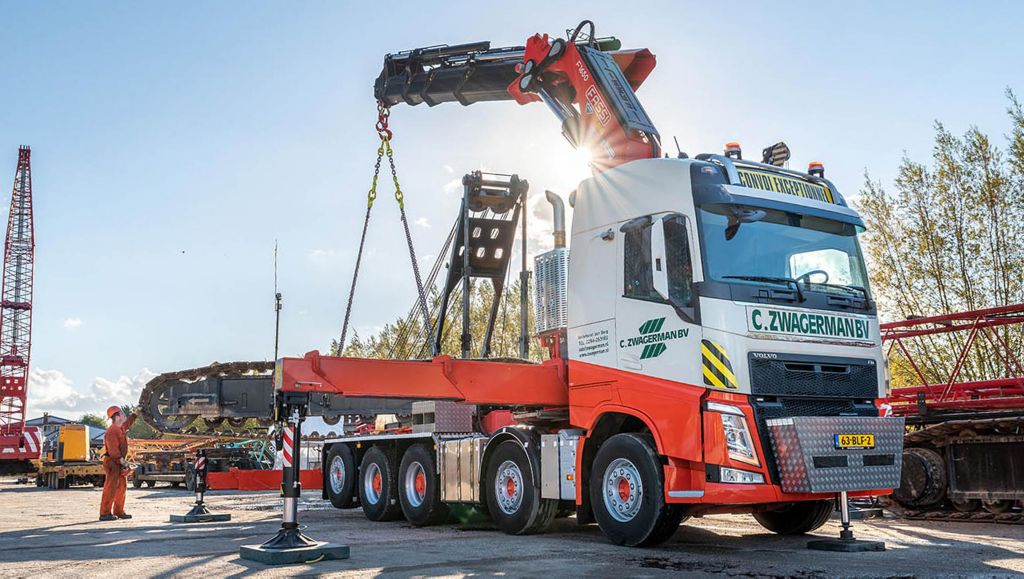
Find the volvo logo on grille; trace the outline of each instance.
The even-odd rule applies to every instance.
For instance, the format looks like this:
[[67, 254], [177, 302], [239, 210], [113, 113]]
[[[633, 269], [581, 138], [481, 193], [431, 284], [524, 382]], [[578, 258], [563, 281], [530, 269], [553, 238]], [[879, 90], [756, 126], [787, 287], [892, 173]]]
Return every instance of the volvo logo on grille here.
[[762, 359], [778, 359], [778, 354], [774, 353], [754, 352], [750, 354], [755, 358]]

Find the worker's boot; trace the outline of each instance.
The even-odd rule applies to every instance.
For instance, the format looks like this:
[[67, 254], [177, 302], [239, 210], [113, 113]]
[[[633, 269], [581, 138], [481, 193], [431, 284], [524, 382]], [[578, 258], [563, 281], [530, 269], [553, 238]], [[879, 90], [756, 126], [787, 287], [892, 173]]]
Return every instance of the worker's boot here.
[[102, 521], [112, 521], [117, 520], [117, 517], [111, 514], [108, 514], [104, 515], [100, 515], [99, 520]]
[[118, 519], [131, 519], [132, 515], [124, 513], [120, 514], [114, 516]]

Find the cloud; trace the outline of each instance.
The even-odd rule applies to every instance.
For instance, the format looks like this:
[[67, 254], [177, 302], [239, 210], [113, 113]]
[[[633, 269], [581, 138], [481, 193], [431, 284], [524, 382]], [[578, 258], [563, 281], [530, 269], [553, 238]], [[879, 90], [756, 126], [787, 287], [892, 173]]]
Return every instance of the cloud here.
[[69, 418], [76, 418], [85, 413], [93, 413], [102, 414], [106, 408], [112, 405], [136, 404], [145, 384], [157, 375], [145, 367], [133, 376], [122, 376], [112, 379], [97, 376], [86, 389], [76, 388], [71, 380], [62, 371], [33, 368], [30, 373], [28, 391], [29, 418], [37, 417], [44, 412], [60, 415]]
[[443, 191], [448, 194], [452, 194], [461, 193], [463, 189], [462, 181], [461, 177], [452, 180], [447, 183], [443, 186]]
[[308, 251], [308, 258], [315, 261], [320, 260], [331, 258], [335, 255], [335, 250], [331, 249], [324, 249], [316, 248]]
[[446, 164], [442, 166], [442, 167], [445, 172], [449, 174], [453, 174], [454, 170], [452, 166]]
[[432, 228], [426, 217], [418, 217], [414, 222], [414, 224], [423, 228], [427, 229]]
[[66, 328], [75, 328], [81, 326], [83, 322], [80, 318], [74, 317], [66, 318], [63, 322], [63, 326]]

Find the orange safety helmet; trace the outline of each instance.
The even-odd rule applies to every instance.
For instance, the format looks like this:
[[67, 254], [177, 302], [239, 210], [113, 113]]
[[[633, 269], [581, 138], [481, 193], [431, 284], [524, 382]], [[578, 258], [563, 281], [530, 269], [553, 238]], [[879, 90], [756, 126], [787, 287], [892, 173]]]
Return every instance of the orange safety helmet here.
[[121, 408], [117, 406], [112, 406], [107, 409], [107, 413], [108, 419], [113, 419], [115, 415], [122, 412]]

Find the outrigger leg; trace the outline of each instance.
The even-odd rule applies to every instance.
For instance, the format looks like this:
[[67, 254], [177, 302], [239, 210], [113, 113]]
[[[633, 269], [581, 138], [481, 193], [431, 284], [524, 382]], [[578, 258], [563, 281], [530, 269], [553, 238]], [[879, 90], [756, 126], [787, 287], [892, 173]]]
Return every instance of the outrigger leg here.
[[204, 502], [204, 495], [207, 488], [207, 477], [208, 469], [206, 453], [206, 449], [198, 449], [194, 465], [196, 501], [192, 509], [184, 515], [170, 515], [169, 521], [174, 523], [222, 522], [231, 520], [231, 514], [217, 514], [209, 512]]
[[885, 551], [885, 545], [883, 541], [861, 540], [855, 538], [851, 526], [847, 491], [841, 491], [838, 496], [842, 529], [838, 539], [825, 539], [809, 541], [807, 545], [808, 549], [829, 551], [846, 552]]
[[284, 417], [282, 435], [283, 468], [282, 473], [283, 514], [281, 528], [273, 538], [261, 545], [245, 545], [240, 548], [241, 558], [272, 565], [317, 562], [330, 559], [345, 559], [349, 557], [349, 546], [316, 541], [302, 533], [297, 521], [298, 501], [301, 494], [300, 476], [301, 424], [308, 409], [308, 393], [283, 392], [278, 395], [278, 416]]

